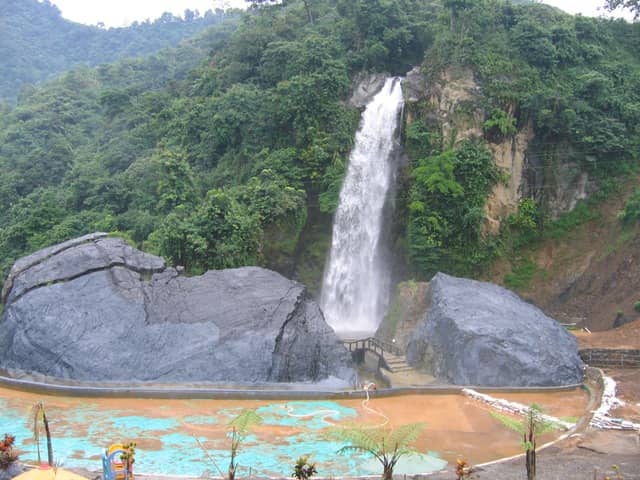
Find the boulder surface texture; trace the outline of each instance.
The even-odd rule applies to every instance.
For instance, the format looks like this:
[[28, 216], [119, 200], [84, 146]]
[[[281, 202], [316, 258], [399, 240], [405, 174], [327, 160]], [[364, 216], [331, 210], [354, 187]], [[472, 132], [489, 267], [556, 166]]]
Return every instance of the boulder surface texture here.
[[546, 315], [538, 308], [522, 300], [512, 292], [493, 284], [454, 277], [439, 273], [430, 282], [429, 305], [424, 321], [417, 326], [412, 335], [407, 348], [407, 360], [411, 365], [426, 370], [441, 381], [457, 385], [482, 386], [556, 386], [577, 384], [582, 382], [583, 364], [578, 355], [577, 340], [556, 321]]
[[48, 248], [16, 262], [6, 282], [2, 297], [5, 308], [0, 324], [0, 367], [83, 381], [238, 382], [284, 382], [319, 381], [333, 376], [348, 382], [353, 375], [350, 355], [326, 323], [317, 304], [307, 296], [305, 287], [274, 272], [256, 267], [211, 271], [196, 277], [185, 277], [165, 265], [163, 259], [134, 249], [121, 239], [96, 233]]

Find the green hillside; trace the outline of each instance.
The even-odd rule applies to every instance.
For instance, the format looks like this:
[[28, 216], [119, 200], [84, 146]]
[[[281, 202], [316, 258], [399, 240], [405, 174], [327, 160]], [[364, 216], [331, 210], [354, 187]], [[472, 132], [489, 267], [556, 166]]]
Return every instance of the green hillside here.
[[[428, 90], [452, 72], [467, 70], [478, 87], [475, 103], [460, 104], [458, 114], [480, 110], [479, 136], [462, 141], [443, 130], [427, 98], [408, 105], [403, 137], [409, 160], [401, 175], [396, 220], [396, 252], [407, 277], [428, 278], [435, 270], [477, 276], [499, 257], [510, 256], [544, 238], [558, 213], [551, 208], [548, 195], [557, 179], [556, 168], [570, 157], [573, 167], [588, 173], [592, 191], [606, 195], [621, 178], [637, 170], [640, 141], [640, 24], [570, 16], [546, 5], [498, 0], [455, 1], [407, 0], [290, 0], [280, 5], [262, 6], [210, 28], [199, 40], [148, 58], [77, 70], [21, 96], [17, 107], [6, 107], [0, 118], [0, 258], [3, 275], [17, 257], [41, 247], [91, 231], [120, 232], [136, 244], [196, 273], [206, 269], [253, 264], [267, 265], [316, 286], [321, 274], [331, 231], [331, 219], [360, 112], [346, 103], [354, 78], [366, 71], [402, 75], [419, 64]], [[503, 219], [500, 231], [488, 234], [484, 228], [486, 201], [495, 186], [508, 180], [508, 174], [496, 166], [489, 145], [506, 141], [530, 126], [535, 136], [528, 148], [528, 173], [537, 175], [522, 194], [520, 210]]]
[[156, 21], [135, 22], [132, 26], [125, 28], [98, 28], [75, 23], [62, 18], [59, 9], [47, 0], [0, 0], [0, 100], [13, 102], [24, 85], [35, 84], [54, 77], [79, 65], [97, 65], [127, 58], [151, 54], [165, 47], [174, 45], [222, 19], [223, 14], [210, 11], [201, 14], [187, 10], [183, 19], [166, 13]]

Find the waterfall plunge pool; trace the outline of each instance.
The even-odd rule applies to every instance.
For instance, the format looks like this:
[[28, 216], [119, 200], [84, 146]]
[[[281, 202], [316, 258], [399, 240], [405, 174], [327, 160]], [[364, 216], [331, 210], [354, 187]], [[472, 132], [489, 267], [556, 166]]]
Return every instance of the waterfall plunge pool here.
[[[423, 456], [408, 458], [395, 469], [398, 474], [424, 473], [437, 470], [461, 457], [475, 464], [520, 453], [519, 435], [505, 427], [491, 415], [488, 408], [462, 395], [435, 394], [372, 398], [367, 408], [360, 400], [314, 401], [106, 399], [48, 396], [0, 388], [0, 433], [14, 434], [23, 461], [34, 462], [37, 454], [32, 439], [30, 407], [38, 401], [44, 402], [53, 438], [54, 457], [67, 468], [84, 468], [95, 471], [101, 470], [100, 456], [103, 449], [112, 443], [131, 441], [137, 442], [135, 470], [142, 473], [199, 477], [204, 474], [219, 476], [209, 456], [224, 473], [228, 465], [227, 422], [244, 408], [255, 409], [264, 419], [264, 423], [254, 428], [241, 447], [239, 458], [241, 476], [252, 475], [290, 477], [297, 457], [308, 454], [322, 477], [379, 474], [381, 469], [376, 461], [363, 454], [337, 455], [337, 451], [342, 445], [327, 438], [327, 429], [336, 424], [380, 425], [386, 422], [393, 426], [424, 421], [427, 426], [415, 444]], [[559, 417], [580, 417], [584, 412], [589, 396], [579, 388], [572, 391], [544, 393], [497, 394], [501, 397], [526, 404], [537, 403], [549, 414]], [[559, 436], [560, 432], [545, 435], [540, 444]], [[198, 442], [209, 452], [204, 453]]]

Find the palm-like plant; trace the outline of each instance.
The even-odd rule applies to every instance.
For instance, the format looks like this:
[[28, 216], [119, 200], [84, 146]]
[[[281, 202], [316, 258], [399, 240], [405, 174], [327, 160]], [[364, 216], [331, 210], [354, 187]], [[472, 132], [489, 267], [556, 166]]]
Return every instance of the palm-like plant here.
[[521, 445], [525, 453], [525, 464], [527, 475], [527, 480], [535, 480], [536, 476], [536, 457], [537, 437], [547, 432], [559, 427], [551, 422], [546, 420], [542, 415], [542, 410], [540, 406], [533, 404], [526, 413], [523, 420], [517, 420], [502, 414], [493, 412], [491, 414], [509, 428], [521, 434], [523, 438]]
[[40, 448], [40, 423], [41, 421], [45, 431], [47, 446], [47, 452], [48, 464], [52, 467], [54, 466], [51, 436], [48, 422], [44, 406], [42, 402], [38, 402], [33, 407], [33, 426], [34, 440], [37, 446], [37, 450], [38, 462], [41, 463]]
[[401, 457], [417, 453], [416, 449], [411, 445], [419, 436], [425, 427], [425, 423], [413, 423], [400, 426], [394, 429], [382, 427], [373, 428], [359, 427], [338, 427], [331, 432], [335, 438], [346, 443], [337, 453], [344, 454], [351, 451], [358, 451], [368, 453], [378, 460], [383, 465], [383, 480], [392, 480], [393, 470]]
[[228, 480], [234, 480], [237, 467], [237, 456], [240, 445], [247, 435], [253, 426], [262, 423], [263, 419], [253, 410], [249, 410], [245, 409], [228, 424], [231, 429], [230, 435], [231, 441], [231, 455], [228, 473]]

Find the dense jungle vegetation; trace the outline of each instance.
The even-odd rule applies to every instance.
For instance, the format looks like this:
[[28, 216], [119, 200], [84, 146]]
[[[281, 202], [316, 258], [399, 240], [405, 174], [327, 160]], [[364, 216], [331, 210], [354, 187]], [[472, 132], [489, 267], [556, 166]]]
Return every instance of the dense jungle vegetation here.
[[186, 10], [183, 18], [166, 13], [155, 21], [136, 22], [127, 28], [109, 28], [88, 26], [72, 22], [62, 18], [60, 10], [48, 0], [0, 0], [0, 99], [13, 103], [24, 85], [37, 83], [54, 77], [79, 65], [95, 65], [112, 62], [121, 59], [151, 54], [165, 47], [176, 45], [181, 40], [190, 37], [209, 26], [222, 20], [222, 12], [201, 12]]
[[360, 113], [346, 103], [354, 77], [364, 71], [402, 75], [418, 64], [433, 82], [449, 68], [471, 68], [482, 87], [482, 107], [486, 114], [483, 138], [455, 144], [433, 125], [427, 101], [410, 106], [414, 121], [405, 127], [404, 138], [409, 160], [399, 194], [396, 249], [406, 261], [409, 275], [423, 279], [437, 270], [472, 275], [502, 251], [507, 240], [533, 241], [543, 235], [547, 219], [544, 188], [530, 194], [497, 238], [482, 234], [484, 204], [494, 184], [505, 179], [494, 163], [486, 143], [510, 137], [531, 121], [535, 132], [535, 147], [546, 168], [569, 156], [604, 185], [637, 167], [640, 143], [640, 25], [622, 21], [570, 16], [543, 4], [495, 0], [288, 0], [276, 5], [257, 5], [210, 28], [193, 41], [146, 58], [74, 70], [41, 87], [23, 92], [17, 106], [0, 106], [0, 266], [3, 277], [16, 258], [36, 249], [91, 231], [116, 232], [196, 274], [206, 269], [253, 264], [266, 265], [313, 284], [320, 276], [330, 236], [330, 223]]

